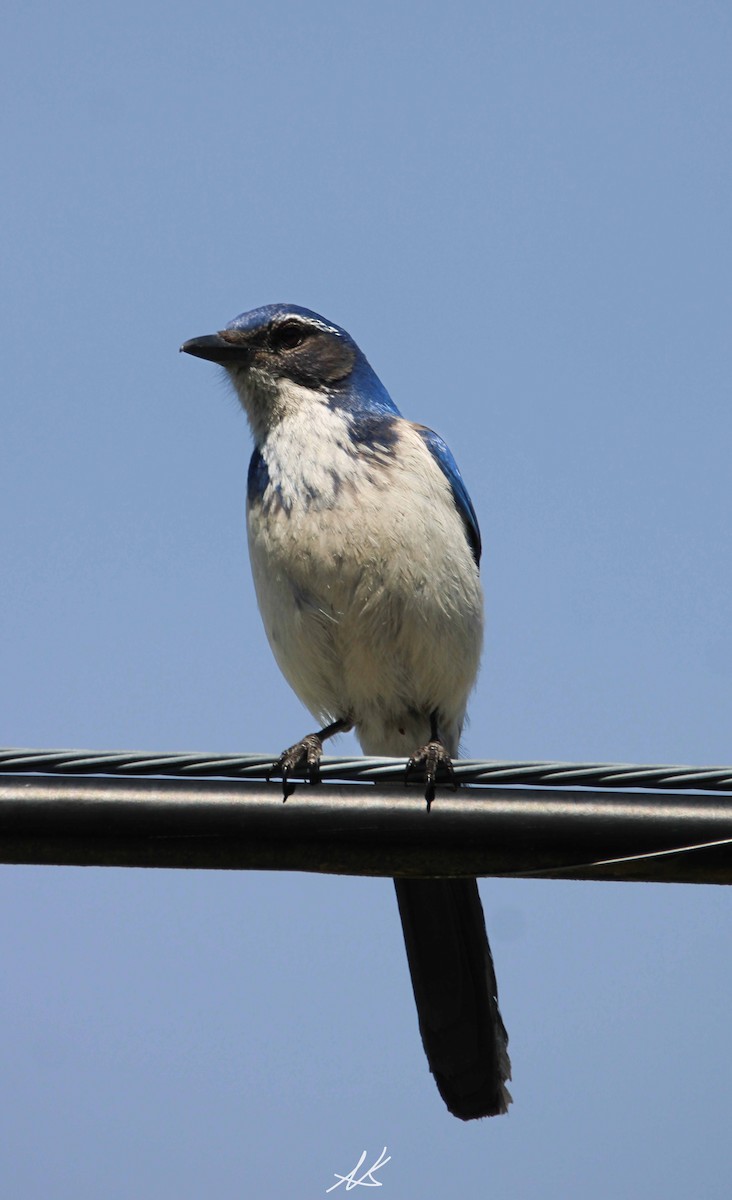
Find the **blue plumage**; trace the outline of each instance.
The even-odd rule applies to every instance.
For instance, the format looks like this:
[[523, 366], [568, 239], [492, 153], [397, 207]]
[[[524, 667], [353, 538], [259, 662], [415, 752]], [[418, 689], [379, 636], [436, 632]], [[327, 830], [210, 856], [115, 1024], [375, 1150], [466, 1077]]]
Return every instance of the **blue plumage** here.
[[[322, 332], [352, 350], [353, 358], [347, 377], [336, 381], [323, 381], [323, 388], [328, 391], [330, 405], [337, 407], [357, 408], [364, 411], [399, 415], [399, 410], [360, 349], [347, 331], [316, 313], [301, 306], [286, 304], [272, 304], [241, 314], [228, 323], [225, 329], [254, 337], [264, 334], [279, 322], [300, 318], [311, 328]], [[317, 387], [319, 381], [316, 376], [314, 381]]]
[[[255, 445], [248, 476], [247, 530], [257, 598], [270, 645], [283, 674], [322, 727], [285, 751], [274, 766], [283, 775], [285, 798], [293, 791], [292, 776], [302, 770], [315, 782], [324, 739], [353, 727], [366, 754], [411, 756], [408, 771], [423, 773], [428, 807], [433, 800], [440, 770], [450, 776], [480, 659], [484, 608], [478, 570], [481, 548], [477, 518], [463, 479], [447, 444], [434, 431], [405, 420], [354, 340], [345, 330], [306, 308], [278, 303], [241, 314], [218, 333], [187, 342], [182, 349], [225, 366], [249, 420]], [[475, 880], [395, 881], [424, 1045], [441, 1094], [452, 1112], [464, 1119], [506, 1111], [508, 1105], [506, 1035], [497, 1009], [495, 979]]]
[[453, 498], [463, 520], [476, 564], [480, 564], [482, 549], [481, 537], [477, 517], [468, 491], [456, 462], [448, 446], [438, 434], [426, 427], [418, 425], [416, 427], [450, 484]]

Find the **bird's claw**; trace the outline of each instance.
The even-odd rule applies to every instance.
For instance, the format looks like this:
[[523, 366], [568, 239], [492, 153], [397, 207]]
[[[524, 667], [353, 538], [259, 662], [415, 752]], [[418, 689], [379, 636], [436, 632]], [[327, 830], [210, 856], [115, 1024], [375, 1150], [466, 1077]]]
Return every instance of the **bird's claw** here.
[[457, 790], [457, 783], [451, 758], [440, 741], [433, 739], [424, 746], [417, 750], [408, 761], [406, 770], [405, 783], [409, 783], [409, 778], [413, 771], [423, 769], [425, 784], [425, 796], [428, 812], [436, 795], [436, 779], [438, 770], [441, 766], [446, 773], [453, 790]]
[[310, 734], [284, 751], [274, 763], [267, 774], [268, 782], [273, 775], [282, 775], [283, 803], [295, 791], [295, 785], [290, 779], [291, 774], [302, 770], [303, 775], [312, 785], [320, 782], [319, 764], [323, 749], [321, 737], [317, 734]]

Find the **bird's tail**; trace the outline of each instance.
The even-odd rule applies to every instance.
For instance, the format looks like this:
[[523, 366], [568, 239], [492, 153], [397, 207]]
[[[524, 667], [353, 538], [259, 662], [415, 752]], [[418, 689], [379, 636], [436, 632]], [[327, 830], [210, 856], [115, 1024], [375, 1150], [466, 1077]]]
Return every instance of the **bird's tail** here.
[[498, 1007], [496, 978], [476, 879], [394, 879], [424, 1049], [440, 1093], [450, 1112], [463, 1120], [506, 1113], [511, 1098], [505, 1083], [511, 1078], [507, 1048], [508, 1038]]

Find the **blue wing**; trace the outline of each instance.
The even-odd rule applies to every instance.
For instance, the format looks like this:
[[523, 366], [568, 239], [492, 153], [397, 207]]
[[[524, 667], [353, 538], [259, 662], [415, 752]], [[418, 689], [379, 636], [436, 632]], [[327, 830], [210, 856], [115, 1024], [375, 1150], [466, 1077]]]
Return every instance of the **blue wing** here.
[[414, 427], [420, 435], [449, 482], [456, 505], [464, 523], [466, 533], [476, 564], [479, 565], [482, 547], [477, 517], [465, 484], [454, 458], [448, 446], [438, 434], [424, 426], [415, 423]]

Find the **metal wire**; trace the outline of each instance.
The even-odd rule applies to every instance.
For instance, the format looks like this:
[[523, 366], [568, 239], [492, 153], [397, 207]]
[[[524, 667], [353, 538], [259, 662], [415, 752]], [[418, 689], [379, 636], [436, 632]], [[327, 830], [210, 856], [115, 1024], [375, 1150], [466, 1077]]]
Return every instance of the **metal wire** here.
[[[459, 760], [454, 765], [456, 779], [463, 785], [597, 788], [721, 792], [732, 792], [732, 766], [704, 767], [681, 765], [646, 765], [615, 763], [580, 763], [541, 761]], [[197, 779], [210, 778], [265, 780], [276, 755], [221, 755], [186, 753], [110, 752], [71, 750], [0, 749], [0, 774], [31, 774], [117, 776], [168, 776]], [[405, 759], [368, 757], [324, 757], [321, 761], [321, 776], [324, 781], [404, 783]]]
[[625, 764], [524, 763], [464, 761], [455, 764], [460, 794], [442, 786], [431, 812], [426, 811], [420, 780], [405, 789], [405, 760], [389, 758], [329, 758], [322, 761], [322, 786], [302, 788], [283, 807], [281, 786], [264, 783], [274, 758], [268, 756], [0, 749], [0, 862], [296, 870], [357, 874], [436, 876], [482, 874], [548, 877], [732, 883], [732, 767], [644, 766]]
[[699, 883], [732, 883], [732, 796], [673, 792], [590, 790], [498, 786], [452, 790], [444, 787], [428, 812], [421, 787], [322, 783], [317, 787], [301, 787], [283, 804], [281, 786], [241, 779], [132, 778], [0, 773], [0, 863], [169, 868], [287, 870], [359, 875], [435, 877], [487, 875]]

